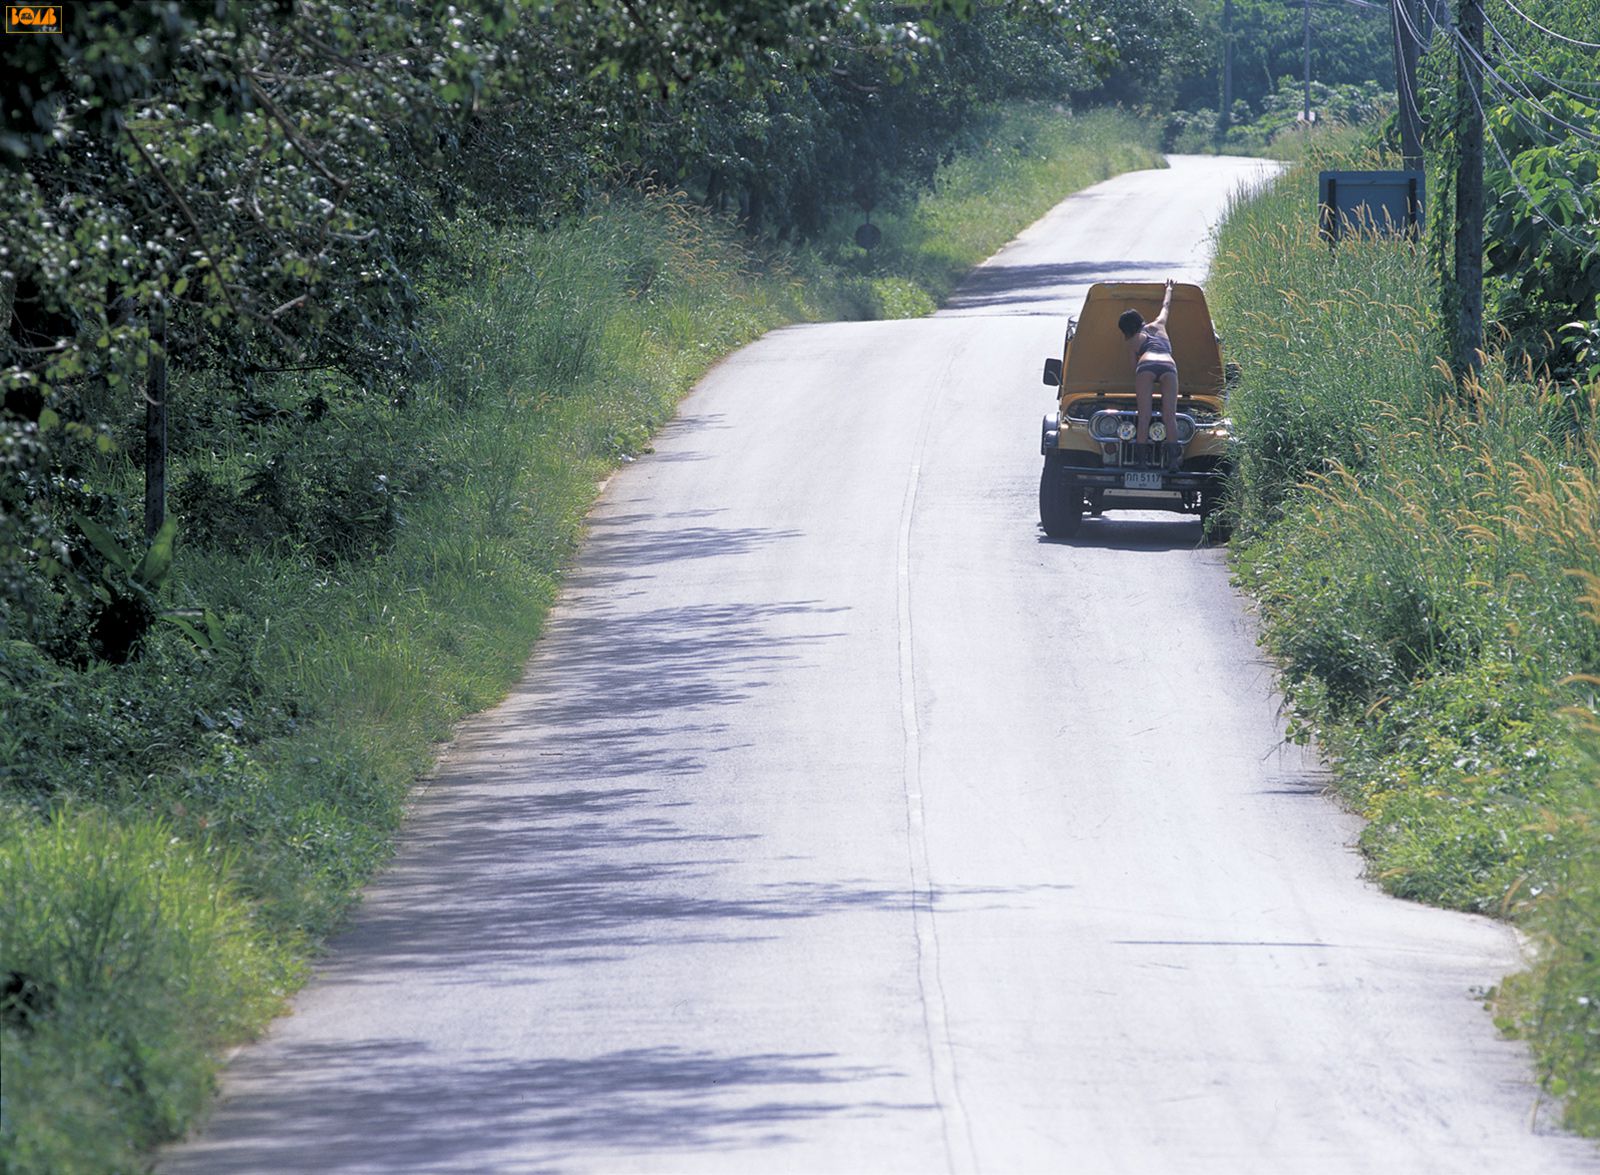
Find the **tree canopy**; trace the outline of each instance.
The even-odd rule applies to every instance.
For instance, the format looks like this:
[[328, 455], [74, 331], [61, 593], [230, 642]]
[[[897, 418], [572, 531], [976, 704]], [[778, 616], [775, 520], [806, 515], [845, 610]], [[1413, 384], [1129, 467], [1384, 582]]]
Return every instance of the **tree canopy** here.
[[755, 237], [798, 239], [818, 232], [835, 209], [877, 206], [930, 179], [957, 139], [991, 103], [1020, 95], [1066, 102], [1167, 49], [1189, 24], [1180, 0], [1143, 0], [1134, 32], [1109, 0], [799, 0], [779, 6], [752, 0], [278, 0], [251, 6], [217, 0], [90, 1], [66, 6], [60, 35], [8, 38], [0, 81], [0, 187], [10, 212], [0, 252], [0, 391], [0, 553], [7, 599], [43, 574], [69, 577], [85, 544], [68, 520], [105, 512], [82, 478], [88, 455], [128, 444], [115, 428], [142, 396], [144, 374], [158, 348], [185, 372], [209, 372], [220, 395], [240, 407], [279, 371], [337, 371], [349, 388], [402, 401], [418, 356], [416, 278], [435, 251], [436, 226], [459, 210], [548, 225], [622, 182], [665, 183], [739, 218]]

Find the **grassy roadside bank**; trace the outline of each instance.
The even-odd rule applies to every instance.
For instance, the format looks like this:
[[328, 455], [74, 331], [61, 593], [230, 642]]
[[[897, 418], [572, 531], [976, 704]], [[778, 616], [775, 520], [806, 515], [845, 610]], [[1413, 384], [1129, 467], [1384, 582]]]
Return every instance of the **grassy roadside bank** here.
[[1435, 362], [1435, 290], [1422, 252], [1380, 241], [1347, 241], [1334, 253], [1315, 237], [1315, 160], [1233, 214], [1222, 232], [1209, 290], [1219, 324], [1246, 376], [1232, 406], [1242, 434], [1235, 567], [1260, 604], [1266, 642], [1283, 667], [1296, 737], [1315, 739], [1336, 768], [1341, 794], [1369, 822], [1361, 839], [1372, 876], [1398, 896], [1509, 918], [1532, 935], [1539, 952], [1531, 970], [1504, 983], [1494, 1009], [1503, 1029], [1529, 1036], [1548, 1092], [1566, 1097], [1568, 1123], [1589, 1134], [1600, 1132], [1600, 757], [1600, 388], [1557, 384], [1492, 360], [1480, 380], [1457, 392]]
[[[883, 219], [887, 245], [869, 258], [846, 245], [853, 220], [813, 250], [778, 260], [753, 256], [731, 228], [666, 193], [619, 193], [584, 219], [547, 233], [463, 216], [436, 227], [443, 256], [422, 294], [427, 349], [412, 373], [359, 383], [322, 372], [279, 375], [244, 394], [174, 373], [171, 504], [182, 530], [160, 605], [188, 611], [199, 642], [177, 624], [157, 624], [125, 665], [72, 655], [83, 618], [64, 597], [54, 637], [0, 643], [0, 1168], [13, 1173], [137, 1171], [151, 1145], [183, 1133], [205, 1108], [219, 1050], [258, 1031], [302, 977], [316, 945], [390, 851], [408, 790], [457, 719], [502, 697], [536, 639], [601, 477], [640, 450], [694, 381], [722, 355], [785, 321], [922, 313], [973, 265], [1068, 192], [1156, 158], [1133, 119], [1029, 109], [1008, 112], [951, 162], [933, 196]], [[94, 503], [139, 501], [137, 419], [131, 414], [110, 453], [85, 438], [67, 494]], [[109, 588], [127, 587], [138, 520], [129, 512], [108, 537], [99, 573]], [[223, 433], [227, 447], [193, 439]]]
[[915, 317], [933, 311], [969, 269], [993, 254], [1067, 194], [1126, 171], [1163, 165], [1155, 148], [1156, 130], [1118, 111], [1096, 109], [1066, 120], [1052, 117], [1048, 109], [1035, 109], [1027, 115], [998, 121], [941, 170], [935, 194], [910, 208], [886, 210], [871, 217], [883, 234], [883, 244], [866, 258], [849, 241], [856, 222], [838, 222], [816, 251], [825, 265], [861, 275], [866, 287], [859, 304], [862, 317]]

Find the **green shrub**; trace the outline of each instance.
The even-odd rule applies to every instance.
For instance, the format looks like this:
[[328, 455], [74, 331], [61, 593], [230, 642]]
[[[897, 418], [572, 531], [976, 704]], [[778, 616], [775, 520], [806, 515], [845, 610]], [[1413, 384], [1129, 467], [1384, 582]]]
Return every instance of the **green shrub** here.
[[[1586, 785], [1573, 807], [1573, 820], [1564, 822], [1547, 817], [1539, 831], [1551, 843], [1556, 872], [1550, 886], [1533, 893], [1528, 924], [1538, 936], [1540, 949], [1531, 972], [1508, 979], [1501, 1002], [1502, 1022], [1510, 1031], [1526, 1031], [1538, 1057], [1546, 1088], [1567, 1100], [1566, 1122], [1587, 1136], [1600, 1135], [1600, 948], [1600, 786], [1600, 696], [1600, 676], [1590, 675], [1580, 683], [1586, 694], [1568, 711]], [[1600, 629], [1600, 591], [1592, 591], [1586, 603], [1590, 618]]]
[[44, 822], [11, 810], [0, 825], [0, 975], [6, 986], [0, 1005], [0, 1152], [10, 1173], [132, 1170], [138, 1149], [179, 1133], [209, 1093], [213, 1066], [211, 1049], [255, 1030], [278, 1006], [293, 974], [281, 954], [266, 945], [245, 910], [222, 882], [228, 861], [206, 847], [184, 843], [161, 820], [117, 823], [100, 813], [58, 809]]

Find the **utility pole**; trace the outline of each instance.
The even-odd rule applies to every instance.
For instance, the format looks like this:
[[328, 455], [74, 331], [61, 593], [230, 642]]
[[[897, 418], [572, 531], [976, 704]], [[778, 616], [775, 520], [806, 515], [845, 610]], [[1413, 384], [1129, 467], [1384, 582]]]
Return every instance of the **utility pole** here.
[[1423, 170], [1423, 161], [1420, 143], [1420, 122], [1416, 98], [1416, 72], [1419, 50], [1417, 30], [1420, 14], [1410, 0], [1391, 0], [1391, 16], [1398, 110], [1398, 118], [1403, 166], [1406, 170]]
[[1304, 0], [1303, 7], [1304, 51], [1304, 99], [1303, 118], [1309, 129], [1311, 118], [1311, 59], [1310, 55], [1311, 43], [1310, 0]]
[[1452, 328], [1452, 368], [1459, 380], [1478, 371], [1483, 340], [1484, 156], [1484, 131], [1481, 109], [1481, 80], [1479, 64], [1484, 45], [1484, 22], [1481, 0], [1458, 0], [1457, 51], [1459, 62], [1455, 97], [1456, 109], [1455, 131], [1456, 151], [1454, 286], [1455, 313]]
[[1222, 21], [1223, 47], [1221, 109], [1218, 121], [1218, 143], [1223, 141], [1231, 124], [1231, 114], [1233, 86], [1233, 56], [1232, 23], [1233, 0], [1224, 0]]

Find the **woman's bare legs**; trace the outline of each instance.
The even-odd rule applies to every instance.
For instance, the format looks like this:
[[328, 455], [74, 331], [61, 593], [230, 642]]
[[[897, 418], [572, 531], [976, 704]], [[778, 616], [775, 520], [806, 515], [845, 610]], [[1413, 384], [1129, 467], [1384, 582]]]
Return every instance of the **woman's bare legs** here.
[[1147, 371], [1136, 371], [1134, 385], [1138, 415], [1137, 420], [1137, 443], [1142, 444], [1147, 443], [1152, 406], [1153, 393], [1157, 382], [1155, 373]]
[[1162, 373], [1154, 382], [1160, 386], [1162, 397], [1162, 418], [1166, 427], [1168, 441], [1176, 440], [1176, 408], [1179, 390], [1176, 370]]
[[[1175, 467], [1181, 459], [1182, 446], [1178, 439], [1176, 420], [1176, 408], [1178, 397], [1178, 374], [1174, 370], [1162, 373], [1154, 382], [1159, 384], [1162, 392], [1162, 417], [1166, 430], [1166, 452], [1169, 457], [1167, 464]], [[1148, 392], [1141, 403], [1141, 424], [1147, 422], [1150, 404], [1150, 396]]]

